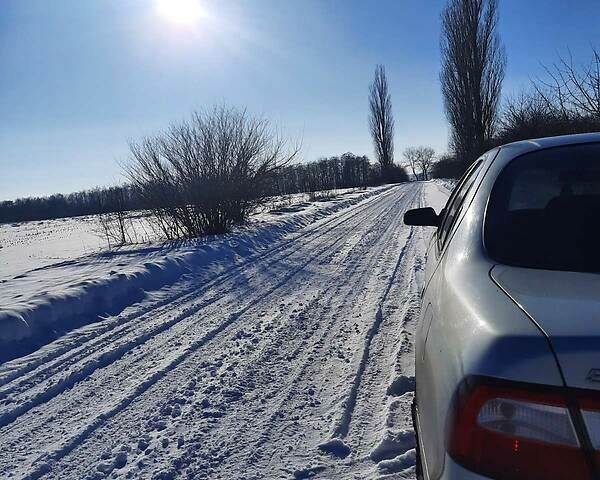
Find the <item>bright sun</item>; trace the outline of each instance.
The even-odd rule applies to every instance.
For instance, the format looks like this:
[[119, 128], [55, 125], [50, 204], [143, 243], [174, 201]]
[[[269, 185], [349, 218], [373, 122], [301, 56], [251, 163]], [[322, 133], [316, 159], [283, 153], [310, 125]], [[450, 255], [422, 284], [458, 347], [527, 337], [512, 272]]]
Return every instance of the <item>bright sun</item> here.
[[177, 25], [188, 26], [194, 26], [205, 16], [205, 12], [200, 4], [199, 0], [156, 0], [156, 4], [158, 13], [161, 17], [170, 22]]

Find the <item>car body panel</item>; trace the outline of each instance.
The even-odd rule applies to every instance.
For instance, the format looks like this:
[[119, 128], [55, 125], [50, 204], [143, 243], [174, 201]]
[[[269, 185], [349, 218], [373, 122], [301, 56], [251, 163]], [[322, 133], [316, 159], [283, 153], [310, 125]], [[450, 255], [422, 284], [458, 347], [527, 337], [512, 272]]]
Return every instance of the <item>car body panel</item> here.
[[[444, 246], [436, 242], [437, 229], [428, 250], [421, 314], [415, 342], [416, 411], [420, 412], [417, 428], [426, 478], [437, 479], [484, 479], [459, 466], [447, 455], [445, 442], [447, 418], [457, 386], [468, 375], [480, 375], [536, 384], [563, 387], [564, 381], [550, 342], [543, 328], [532, 319], [528, 311], [520, 308], [514, 295], [509, 295], [491, 274], [497, 268], [496, 263], [486, 252], [483, 240], [484, 219], [490, 191], [503, 168], [516, 157], [535, 150], [570, 144], [600, 142], [600, 134], [565, 136], [514, 143], [492, 150], [482, 158], [482, 165]], [[558, 342], [564, 342], [564, 352], [569, 351], [573, 359], [576, 355], [566, 336]], [[588, 366], [600, 368], [600, 356], [598, 364]], [[600, 334], [600, 321], [597, 328]]]
[[[416, 356], [417, 397], [419, 407], [428, 413], [421, 423], [420, 433], [426, 445], [423, 454], [433, 478], [439, 478], [443, 470], [446, 453], [445, 437], [439, 433], [444, 431], [456, 386], [468, 375], [479, 375], [558, 386], [563, 383], [548, 341], [539, 329], [488, 276], [490, 266], [488, 262], [462, 256], [450, 250], [447, 259], [457, 259], [443, 262], [437, 273], [444, 273], [428, 290], [430, 297], [438, 297], [437, 301], [431, 298], [431, 305], [437, 305], [437, 314], [433, 315], [422, 352], [417, 345]], [[454, 241], [449, 248], [460, 250], [462, 246]]]
[[589, 375], [590, 370], [600, 369], [600, 274], [539, 270], [497, 265], [491, 272], [492, 277], [539, 326], [549, 338], [558, 359], [567, 386], [600, 390], [600, 384], [595, 377]]

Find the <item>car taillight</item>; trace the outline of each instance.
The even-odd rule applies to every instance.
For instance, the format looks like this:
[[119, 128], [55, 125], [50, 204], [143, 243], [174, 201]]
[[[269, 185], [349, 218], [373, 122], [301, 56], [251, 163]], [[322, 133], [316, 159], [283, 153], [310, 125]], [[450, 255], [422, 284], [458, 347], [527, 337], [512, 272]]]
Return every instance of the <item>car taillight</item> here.
[[[507, 479], [549, 480], [570, 478], [585, 479], [591, 478], [586, 458], [580, 446], [565, 397], [555, 391], [532, 390], [504, 382], [487, 383], [476, 377], [467, 379], [457, 392], [449, 426], [448, 453], [459, 463], [471, 470], [489, 477]], [[600, 422], [600, 412], [594, 412], [599, 416], [590, 421]], [[598, 429], [598, 441], [600, 445], [600, 429]]]

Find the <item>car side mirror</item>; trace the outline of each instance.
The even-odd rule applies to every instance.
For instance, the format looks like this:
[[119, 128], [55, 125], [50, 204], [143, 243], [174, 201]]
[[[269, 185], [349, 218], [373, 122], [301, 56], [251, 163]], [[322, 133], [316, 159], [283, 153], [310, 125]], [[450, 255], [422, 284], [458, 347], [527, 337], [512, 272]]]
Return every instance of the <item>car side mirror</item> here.
[[440, 221], [440, 217], [436, 213], [434, 209], [430, 207], [426, 207], [424, 208], [412, 209], [405, 212], [404, 217], [404, 222], [406, 225], [419, 226], [439, 226]]

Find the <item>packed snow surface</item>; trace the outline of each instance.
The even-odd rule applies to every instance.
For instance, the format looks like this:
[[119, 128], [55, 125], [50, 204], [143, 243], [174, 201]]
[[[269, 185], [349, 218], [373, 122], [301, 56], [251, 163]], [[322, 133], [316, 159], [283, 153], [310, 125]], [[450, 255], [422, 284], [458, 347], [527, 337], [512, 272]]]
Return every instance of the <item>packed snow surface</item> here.
[[95, 479], [109, 478], [192, 479], [414, 478], [415, 452], [410, 410], [414, 387], [413, 336], [417, 320], [425, 250], [432, 230], [402, 225], [402, 214], [408, 209], [432, 204], [439, 212], [448, 195], [447, 186], [434, 182], [418, 182], [348, 193], [327, 201], [302, 204], [265, 215], [251, 225], [230, 234], [186, 244], [125, 249], [78, 256], [66, 252], [60, 263], [45, 262], [36, 270], [22, 265], [0, 276], [0, 344], [18, 358], [0, 364], [0, 478]]

